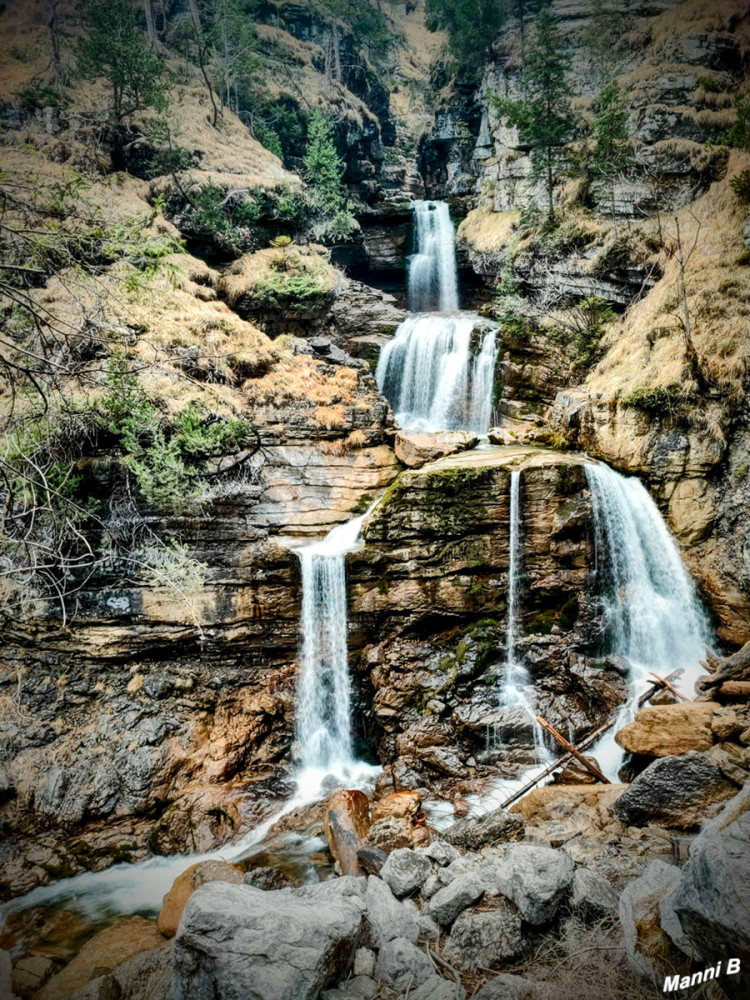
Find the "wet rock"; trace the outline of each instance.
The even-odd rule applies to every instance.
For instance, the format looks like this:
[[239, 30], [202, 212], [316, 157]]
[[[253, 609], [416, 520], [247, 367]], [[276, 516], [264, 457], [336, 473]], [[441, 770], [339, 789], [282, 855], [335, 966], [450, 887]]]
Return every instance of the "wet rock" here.
[[460, 820], [447, 829], [444, 834], [445, 839], [450, 845], [471, 851], [477, 851], [486, 846], [498, 843], [524, 839], [524, 820], [519, 816], [498, 807], [480, 820], [468, 818]]
[[16, 962], [13, 969], [13, 987], [16, 992], [22, 995], [33, 993], [40, 989], [53, 973], [55, 969], [55, 963], [49, 958], [43, 955], [28, 954]]
[[409, 847], [413, 846], [413, 829], [411, 823], [406, 819], [391, 816], [378, 821], [371, 826], [367, 836], [367, 843], [387, 853], [399, 848]]
[[113, 975], [108, 974], [104, 976], [98, 976], [85, 986], [70, 995], [70, 1000], [122, 1000], [122, 991], [118, 982]]
[[411, 941], [401, 937], [396, 937], [385, 943], [379, 952], [375, 970], [375, 979], [402, 993], [419, 987], [434, 977], [433, 965], [428, 956]]
[[432, 918], [443, 927], [450, 925], [463, 910], [477, 902], [484, 895], [484, 888], [480, 881], [472, 873], [466, 873], [457, 876], [447, 885], [432, 896], [424, 909], [424, 913]]
[[401, 431], [396, 435], [394, 447], [397, 458], [406, 466], [416, 468], [445, 456], [474, 448], [479, 440], [477, 435], [463, 431], [447, 431], [439, 433], [409, 433]]
[[411, 819], [418, 815], [421, 811], [422, 805], [422, 799], [419, 793], [411, 791], [401, 791], [384, 796], [373, 805], [372, 818], [373, 823], [388, 817], [393, 817]]
[[189, 900], [175, 940], [173, 991], [174, 1000], [213, 1000], [217, 996], [261, 997], [265, 1000], [287, 1000], [291, 997], [312, 1000], [325, 987], [343, 978], [351, 964], [359, 942], [361, 909], [344, 895], [331, 893], [323, 906], [313, 891], [306, 899], [293, 895], [291, 890], [270, 893], [244, 886], [211, 883], [200, 887]]
[[[708, 825], [696, 840], [671, 903], [687, 938], [706, 963], [740, 957], [744, 971], [750, 966], [750, 850], [750, 811], [740, 811], [750, 806], [750, 786], [745, 786], [744, 790], [729, 803], [719, 818]], [[722, 987], [733, 1000], [739, 1000], [746, 995], [746, 984], [726, 977], [722, 981]]]
[[396, 897], [400, 898], [413, 894], [424, 882], [431, 873], [432, 867], [430, 860], [422, 854], [407, 848], [403, 848], [392, 851], [380, 872], [381, 878], [387, 883]]
[[157, 921], [158, 929], [167, 937], [173, 937], [176, 933], [185, 907], [190, 897], [200, 886], [209, 882], [218, 881], [241, 885], [245, 877], [240, 868], [222, 861], [207, 861], [193, 865], [178, 876], [168, 893], [164, 897], [163, 905]]
[[0, 996], [9, 998], [7, 1000], [15, 1000], [15, 996], [12, 991], [12, 967], [10, 954], [6, 951], [0, 949]]
[[615, 734], [616, 742], [628, 752], [655, 757], [677, 756], [692, 751], [706, 751], [713, 745], [712, 716], [719, 705], [711, 702], [694, 702], [644, 707], [633, 720]]
[[500, 899], [496, 908], [481, 912], [466, 910], [455, 919], [443, 951], [445, 959], [457, 968], [468, 970], [480, 968], [491, 968], [502, 962], [521, 954], [525, 946], [519, 911], [513, 904]]
[[416, 923], [409, 910], [395, 898], [387, 884], [377, 877], [371, 876], [367, 882], [365, 901], [373, 946], [377, 949], [395, 938], [402, 938], [414, 943], [418, 940], [418, 929]]
[[37, 996], [41, 1000], [65, 1000], [71, 993], [87, 984], [95, 970], [112, 970], [137, 954], [164, 946], [167, 940], [159, 931], [155, 922], [135, 916], [122, 918], [87, 941], [79, 952], [61, 972], [49, 979]]
[[358, 790], [341, 790], [334, 793], [329, 800], [324, 815], [324, 829], [329, 848], [333, 856], [338, 862], [343, 875], [359, 875], [363, 874], [357, 855], [363, 840], [367, 835], [370, 827], [369, 801], [366, 795]]
[[141, 953], [116, 968], [111, 976], [121, 990], [121, 1000], [165, 1000], [171, 996], [173, 946], [170, 944], [165, 947]]
[[594, 922], [615, 915], [618, 909], [618, 897], [611, 885], [603, 876], [588, 868], [579, 868], [574, 872], [570, 900], [570, 906], [573, 912], [584, 919]]
[[382, 868], [387, 860], [388, 856], [385, 852], [378, 849], [379, 848], [365, 846], [360, 848], [357, 853], [357, 858], [362, 869], [369, 875], [379, 875]]
[[516, 905], [525, 921], [535, 926], [544, 925], [553, 919], [571, 887], [574, 873], [573, 863], [564, 852], [530, 844], [513, 844], [505, 848], [503, 855], [489, 872], [488, 877], [494, 887]]
[[683, 755], [659, 758], [637, 777], [613, 805], [613, 814], [624, 824], [634, 826], [644, 826], [650, 823], [683, 829], [694, 827], [719, 811], [721, 804], [735, 794], [736, 787], [724, 778], [720, 770], [700, 753], [693, 751]]
[[654, 860], [641, 876], [628, 884], [619, 899], [619, 917], [623, 930], [625, 945], [630, 965], [638, 974], [657, 983], [666, 970], [666, 966], [656, 962], [656, 956], [661, 956], [663, 962], [670, 957], [664, 947], [667, 938], [661, 927], [660, 903], [680, 882], [680, 871], [676, 867]]
[[243, 884], [266, 891], [282, 889], [290, 884], [285, 875], [278, 869], [271, 867], [261, 867], [248, 872], [244, 874]]

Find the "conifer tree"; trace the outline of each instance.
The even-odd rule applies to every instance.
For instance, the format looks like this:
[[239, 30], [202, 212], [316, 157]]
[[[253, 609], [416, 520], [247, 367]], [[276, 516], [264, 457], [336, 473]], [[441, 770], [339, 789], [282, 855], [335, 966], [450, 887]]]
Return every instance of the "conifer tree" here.
[[495, 40], [507, 14], [507, 0], [426, 0], [425, 23], [429, 31], [445, 31], [448, 35], [448, 45], [460, 72], [470, 74], [477, 70], [485, 53]]
[[547, 2], [539, 13], [531, 43], [528, 48], [524, 78], [524, 94], [521, 100], [516, 101], [496, 97], [494, 102], [501, 119], [518, 128], [520, 140], [530, 150], [534, 179], [543, 179], [547, 196], [549, 219], [554, 218], [554, 182], [560, 166], [565, 160], [565, 147], [574, 135], [574, 123], [570, 103], [571, 91], [567, 77], [570, 65], [568, 47], [560, 32], [558, 21]]
[[629, 141], [628, 116], [623, 93], [615, 80], [611, 80], [602, 90], [596, 102], [596, 110], [592, 125], [592, 132], [594, 139], [591, 161], [591, 170], [593, 175], [601, 180], [609, 189], [613, 225], [616, 229], [615, 194], [615, 180], [630, 164], [632, 157]]
[[344, 164], [337, 152], [334, 139], [333, 125], [330, 118], [319, 109], [315, 109], [310, 116], [308, 127], [308, 139], [304, 162], [306, 179], [312, 188], [314, 200], [323, 214], [332, 216], [346, 207], [346, 192], [343, 182]]

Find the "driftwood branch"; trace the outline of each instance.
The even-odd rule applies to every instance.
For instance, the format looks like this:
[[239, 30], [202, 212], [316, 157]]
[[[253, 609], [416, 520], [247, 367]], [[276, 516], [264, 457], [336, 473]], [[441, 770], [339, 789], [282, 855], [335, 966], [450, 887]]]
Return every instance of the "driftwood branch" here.
[[584, 756], [545, 720], [541, 716], [537, 716], [536, 721], [547, 731], [574, 757], [599, 781], [606, 784], [610, 783], [606, 777], [597, 766]]

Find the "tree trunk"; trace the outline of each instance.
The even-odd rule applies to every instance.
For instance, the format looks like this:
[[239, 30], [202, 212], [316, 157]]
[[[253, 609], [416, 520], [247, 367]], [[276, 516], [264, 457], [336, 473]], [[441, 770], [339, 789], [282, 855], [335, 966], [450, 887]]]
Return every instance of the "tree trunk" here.
[[[707, 690], [721, 685], [725, 682], [744, 681], [750, 679], [750, 641], [739, 650], [721, 662], [717, 671], [710, 676], [699, 679], [699, 686], [701, 690]], [[713, 667], [713, 661], [709, 661]]]
[[206, 69], [205, 62], [206, 49], [204, 42], [199, 10], [198, 11], [197, 0], [189, 0], [189, 7], [194, 28], [197, 44], [199, 65], [203, 78], [208, 90], [213, 112], [211, 126], [216, 127], [219, 112], [211, 82]]
[[157, 47], [157, 39], [154, 16], [153, 4], [153, 0], [144, 0], [144, 8], [146, 24], [149, 41], [152, 47]]
[[54, 70], [55, 72], [55, 84], [58, 89], [66, 85], [66, 72], [61, 58], [60, 41], [57, 22], [57, 8], [61, 0], [48, 0], [49, 17], [48, 20], [48, 29], [52, 46]]

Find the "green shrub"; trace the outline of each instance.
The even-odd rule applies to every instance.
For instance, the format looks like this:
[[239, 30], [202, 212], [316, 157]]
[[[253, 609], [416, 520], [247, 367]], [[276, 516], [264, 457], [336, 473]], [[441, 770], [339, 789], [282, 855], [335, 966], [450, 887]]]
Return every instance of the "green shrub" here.
[[746, 169], [730, 180], [730, 187], [739, 200], [746, 204], [750, 202], [750, 169]]
[[274, 309], [287, 308], [299, 312], [311, 312], [328, 297], [329, 291], [321, 275], [304, 271], [297, 271], [292, 273], [274, 274], [255, 283], [253, 290], [253, 298], [260, 306]]
[[747, 477], [750, 467], [747, 463], [743, 463], [734, 468], [734, 476], [739, 479], [743, 479]]
[[635, 408], [654, 416], [673, 416], [682, 411], [694, 400], [690, 393], [686, 393], [681, 386], [674, 384], [652, 388], [642, 387], [637, 387], [622, 398], [624, 405]]
[[750, 265], [750, 248], [746, 248], [740, 253], [736, 259], [736, 264], [740, 266], [745, 266]]
[[708, 93], [722, 93], [725, 89], [718, 80], [712, 77], [703, 75], [698, 77], [697, 82], [698, 87]]

